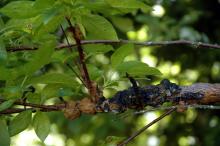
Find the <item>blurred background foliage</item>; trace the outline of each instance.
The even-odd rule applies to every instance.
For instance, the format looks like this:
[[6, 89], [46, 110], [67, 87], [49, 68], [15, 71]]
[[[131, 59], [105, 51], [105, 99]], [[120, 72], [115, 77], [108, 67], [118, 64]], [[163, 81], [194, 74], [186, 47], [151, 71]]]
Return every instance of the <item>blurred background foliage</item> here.
[[[144, 0], [152, 9], [145, 12], [140, 10], [122, 15], [107, 16], [104, 12], [101, 15], [105, 16], [113, 25], [120, 39], [125, 39], [143, 41], [164, 41], [184, 39], [186, 40], [220, 44], [220, 0], [205, 1], [195, 0]], [[12, 145], [20, 146], [29, 145], [68, 146], [77, 146], [114, 145], [114, 142], [128, 136], [148, 123], [161, 114], [161, 111], [147, 113], [142, 115], [134, 115], [130, 114], [125, 118], [120, 118], [120, 115], [106, 114], [99, 114], [95, 116], [90, 116], [84, 115], [80, 118], [73, 121], [66, 119], [61, 112], [54, 112], [48, 113], [51, 123], [51, 131], [44, 144], [37, 138], [31, 128], [12, 138]], [[158, 69], [162, 72], [163, 76], [148, 76], [148, 79], [136, 78], [141, 85], [156, 84], [163, 78], [167, 78], [174, 82], [183, 85], [187, 85], [198, 82], [204, 82], [213, 83], [220, 82], [220, 50], [216, 49], [200, 48], [196, 46], [191, 47], [180, 45], [172, 46], [148, 47], [135, 46], [135, 52], [125, 58], [125, 60], [140, 60]], [[220, 135], [219, 111], [206, 109], [190, 109], [183, 113], [175, 113], [159, 122], [143, 133], [127, 145], [132, 146], [139, 145], [154, 146], [215, 146], [220, 145], [219, 135]], [[128, 88], [130, 85], [126, 78], [119, 78], [117, 74], [109, 67], [111, 62], [110, 57], [113, 51], [107, 51], [106, 53], [88, 52], [92, 54], [92, 57], [88, 56], [87, 62], [96, 66], [91, 66], [90, 72], [100, 72], [96, 74], [92, 77], [103, 87], [105, 96], [110, 97], [117, 91]], [[56, 87], [44, 87], [38, 84], [34, 97], [43, 92], [44, 96], [63, 95], [66, 101], [72, 97], [82, 98], [85, 94], [81, 86], [73, 91], [69, 86], [60, 88], [58, 84]], [[64, 50], [54, 53], [52, 57], [55, 61], [47, 65], [35, 74], [42, 74], [46, 72], [71, 72], [68, 68], [63, 65], [61, 61], [67, 61], [75, 55], [65, 57]], [[17, 31], [13, 36], [8, 44], [15, 46], [18, 44], [27, 44], [31, 45], [36, 42], [29, 41], [29, 34]], [[13, 66], [24, 63], [32, 54], [23, 52], [7, 54], [11, 59], [9, 65]], [[4, 6], [11, 1], [7, 0], [1, 0], [0, 7]], [[60, 42], [66, 42], [63, 36], [58, 30], [57, 35], [61, 37]], [[18, 39], [16, 35], [22, 35], [18, 33], [24, 33], [22, 38]], [[53, 98], [47, 102], [50, 103], [59, 100]], [[9, 18], [2, 15], [3, 20], [6, 22]], [[55, 93], [47, 93], [53, 90], [58, 91]], [[113, 45], [115, 49], [120, 45]], [[113, 49], [110, 45], [109, 50]], [[86, 46], [90, 48], [95, 46]], [[68, 4], [68, 0], [64, 1]], [[105, 78], [105, 83], [102, 79]]]

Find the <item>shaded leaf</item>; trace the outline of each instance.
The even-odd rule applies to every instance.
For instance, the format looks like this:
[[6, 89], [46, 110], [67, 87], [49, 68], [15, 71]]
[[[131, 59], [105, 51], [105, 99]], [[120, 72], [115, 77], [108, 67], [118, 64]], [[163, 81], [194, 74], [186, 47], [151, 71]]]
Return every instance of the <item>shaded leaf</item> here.
[[38, 50], [33, 58], [33, 60], [26, 65], [25, 66], [26, 69], [25, 70], [26, 74], [30, 75], [31, 74], [44, 65], [49, 63], [50, 61], [50, 59], [55, 47], [55, 41], [51, 40], [48, 40], [47, 44], [46, 41]]
[[35, 115], [33, 119], [33, 126], [36, 134], [42, 142], [45, 140], [48, 135], [50, 131], [50, 122], [48, 117], [45, 113], [41, 112], [38, 111]]
[[0, 71], [1, 75], [0, 76], [0, 80], [7, 80], [11, 78], [11, 74], [10, 70], [0, 65]]
[[0, 37], [0, 65], [3, 65], [5, 62], [7, 58], [7, 53], [3, 39]]
[[64, 86], [65, 85], [59, 84], [49, 84], [47, 85], [46, 85], [42, 91], [42, 94], [41, 92], [43, 103], [46, 99], [56, 97], [70, 96], [74, 94], [72, 90], [70, 90], [72, 89]]
[[124, 62], [116, 67], [117, 71], [118, 71], [124, 75], [126, 74], [126, 72], [133, 76], [138, 76], [153, 75], [161, 75], [161, 72], [157, 69], [153, 67], [150, 67], [146, 64], [142, 62], [136, 61], [127, 61], [129, 62]]
[[10, 99], [12, 100], [8, 100], [0, 104], [0, 111], [2, 111], [11, 107], [15, 101], [14, 99]]
[[106, 53], [110, 51], [114, 50], [112, 46], [110, 45], [96, 44], [87, 44], [89, 45], [84, 45], [84, 51], [87, 53], [95, 54], [96, 53]]
[[14, 118], [10, 123], [9, 126], [9, 130], [10, 136], [13, 136], [21, 132], [26, 129], [29, 125], [31, 121], [32, 116], [30, 115], [32, 115], [32, 111], [28, 110], [29, 111], [25, 111], [20, 113], [15, 117]]
[[114, 52], [111, 57], [111, 62], [113, 67], [114, 67], [123, 62], [124, 58], [130, 54], [134, 52], [133, 51], [134, 45], [132, 44], [127, 44], [123, 45]]
[[20, 86], [8, 86], [4, 88], [4, 93], [2, 94], [6, 97], [8, 98], [6, 99], [16, 99], [21, 97], [22, 95], [22, 90]]
[[6, 123], [5, 121], [0, 119], [0, 146], [10, 146], [10, 138]]
[[112, 17], [111, 19], [113, 23], [117, 28], [123, 32], [127, 32], [130, 31], [134, 29], [133, 22], [130, 18], [120, 17]]
[[81, 17], [81, 21], [85, 28], [88, 33], [87, 39], [97, 39], [112, 40], [116, 40], [118, 39], [117, 34], [111, 23], [103, 17], [98, 15], [84, 15]]
[[32, 93], [28, 95], [27, 94], [27, 98], [28, 102], [38, 104], [42, 103], [41, 100], [42, 102], [41, 95], [40, 93]]

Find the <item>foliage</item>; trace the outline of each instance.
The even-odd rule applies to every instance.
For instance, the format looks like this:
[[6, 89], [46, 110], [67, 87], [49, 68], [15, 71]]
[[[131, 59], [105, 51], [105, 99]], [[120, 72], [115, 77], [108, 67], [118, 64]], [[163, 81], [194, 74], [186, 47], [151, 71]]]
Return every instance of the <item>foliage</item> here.
[[[215, 43], [220, 43], [219, 28], [220, 21], [218, 14], [220, 9], [217, 0], [209, 2], [193, 1], [174, 1], [168, 0], [161, 3], [165, 11], [165, 15], [157, 16], [152, 14], [152, 10], [156, 5], [155, 1], [135, 0], [40, 0], [31, 1], [24, 0], [3, 0], [0, 5], [0, 97], [7, 100], [0, 105], [0, 111], [10, 108], [14, 102], [22, 97], [22, 93], [32, 86], [36, 89], [35, 93], [27, 93], [27, 101], [33, 103], [57, 103], [57, 98], [61, 96], [66, 100], [77, 100], [88, 95], [83, 84], [79, 81], [74, 73], [65, 64], [70, 64], [76, 72], [81, 73], [72, 61], [78, 59], [78, 55], [74, 46], [71, 54], [67, 48], [57, 51], [56, 46], [62, 43], [67, 43], [60, 25], [68, 32], [68, 24], [65, 18], [70, 18], [71, 22], [79, 27], [85, 40], [109, 40], [130, 39], [144, 41], [156, 41], [182, 39]], [[107, 96], [111, 97], [117, 90], [126, 88], [130, 86], [124, 78], [126, 72], [137, 78], [147, 77], [151, 79], [150, 83], [156, 82], [161, 78], [167, 77], [182, 84], [189, 84], [197, 81], [214, 82], [220, 82], [220, 52], [216, 50], [211, 50], [181, 46], [148, 48], [138, 47], [131, 44], [119, 45], [90, 44], [82, 46], [85, 52], [86, 62], [91, 79], [97, 82]], [[118, 141], [121, 136], [125, 137], [129, 135], [136, 129], [143, 125], [143, 116], [135, 117], [130, 117], [124, 120], [112, 121], [113, 115], [84, 116], [74, 121], [69, 121], [63, 117], [62, 113], [43, 113], [39, 111], [32, 116], [31, 111], [25, 111], [13, 116], [1, 116], [0, 121], [0, 145], [7, 146], [10, 142], [10, 137], [15, 135], [30, 127], [34, 128], [36, 134], [43, 143], [49, 133], [51, 123], [58, 127], [58, 132], [65, 135], [65, 139], [72, 139], [76, 145], [116, 144], [104, 140], [108, 135], [113, 135], [113, 141]], [[144, 145], [150, 139], [153, 134], [157, 136], [161, 145], [207, 145], [214, 146], [220, 143], [217, 139], [219, 126], [215, 111], [206, 111], [204, 115], [199, 111], [191, 111], [184, 114], [178, 114], [162, 123], [161, 126], [136, 139], [132, 145]], [[21, 48], [25, 46], [38, 49], [34, 51], [24, 51], [8, 52], [7, 48]], [[183, 141], [189, 137], [193, 138], [195, 142], [191, 144]], [[70, 33], [66, 33], [68, 39], [71, 43], [75, 42]], [[214, 127], [210, 126], [211, 121], [217, 122]], [[209, 134], [204, 139], [204, 135], [208, 130]], [[139, 81], [141, 86], [147, 81]], [[85, 140], [80, 139], [84, 134]]]

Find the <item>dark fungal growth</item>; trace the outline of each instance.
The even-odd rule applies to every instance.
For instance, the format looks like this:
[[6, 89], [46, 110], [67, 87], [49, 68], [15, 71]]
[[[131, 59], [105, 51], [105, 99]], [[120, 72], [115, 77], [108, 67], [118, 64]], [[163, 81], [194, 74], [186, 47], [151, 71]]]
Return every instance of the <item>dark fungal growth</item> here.
[[96, 110], [102, 112], [111, 112], [120, 113], [125, 111], [128, 109], [141, 110], [145, 107], [147, 106], [158, 107], [162, 105], [163, 103], [168, 102], [177, 103], [180, 101], [194, 100], [198, 100], [202, 98], [203, 94], [199, 92], [189, 92], [182, 94], [181, 93], [181, 87], [174, 83], [172, 83], [167, 79], [162, 80], [159, 85], [151, 85], [142, 87], [138, 87], [135, 80], [131, 77], [127, 75], [128, 79], [131, 81], [132, 87], [131, 87], [126, 90], [120, 91], [118, 92], [111, 98], [106, 99], [105, 97], [100, 98], [96, 105]]

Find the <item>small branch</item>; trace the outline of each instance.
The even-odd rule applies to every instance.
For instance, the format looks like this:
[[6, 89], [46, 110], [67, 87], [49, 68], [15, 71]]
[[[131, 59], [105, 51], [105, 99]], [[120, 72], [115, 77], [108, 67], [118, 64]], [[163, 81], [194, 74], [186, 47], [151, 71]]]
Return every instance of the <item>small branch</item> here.
[[[81, 75], [91, 96], [96, 97], [96, 93], [94, 93], [94, 88], [91, 80], [90, 79], [88, 71], [85, 63], [85, 59], [83, 50], [81, 44], [81, 33], [79, 28], [78, 27], [74, 27], [71, 23], [70, 19], [68, 18], [66, 18], [67, 21], [70, 27], [70, 31], [72, 34], [76, 42], [77, 49], [79, 54], [79, 62], [81, 66]], [[68, 46], [70, 46], [69, 44]]]
[[[68, 46], [68, 48], [71, 54], [73, 51], [73, 50], [71, 46], [67, 36], [64, 29], [63, 28], [61, 24], [60, 26], [62, 31], [67, 42]], [[73, 72], [80, 81], [85, 85], [84, 81], [83, 81], [76, 71], [74, 70], [70, 64], [66, 63], [65, 63]], [[76, 65], [77, 69], [80, 70], [80, 67], [77, 61], [73, 60], [74, 65]]]
[[173, 108], [169, 110], [163, 114], [159, 117], [154, 120], [139, 130], [130, 136], [130, 137], [123, 141], [119, 144], [116, 146], [124, 146], [130, 142], [132, 140], [143, 132], [151, 126], [153, 125], [165, 117], [169, 115], [173, 112], [176, 111], [176, 108]]
[[[40, 109], [40, 110], [45, 112], [56, 111], [60, 111], [64, 109], [65, 108], [65, 104], [61, 104], [49, 105], [45, 105], [37, 104], [29, 103], [21, 101], [17, 101], [13, 103], [15, 104], [13, 105], [21, 105], [25, 106], [32, 107], [32, 110]], [[8, 114], [21, 112], [25, 110], [26, 109], [15, 109], [11, 108], [13, 109], [10, 108], [0, 112], [0, 114]], [[7, 100], [1, 99], [0, 100], [0, 104], [4, 102], [5, 101]]]
[[[190, 46], [194, 48], [207, 48], [220, 49], [220, 45], [216, 44], [212, 44], [200, 42], [196, 42], [184, 40], [165, 41], [157, 42], [148, 41], [146, 42], [133, 41], [129, 40], [81, 40], [80, 43], [80, 45], [93, 44], [111, 44], [109, 45], [118, 44], [124, 44], [131, 43], [136, 45], [145, 46], [163, 46], [182, 45], [186, 45]], [[7, 48], [7, 51], [11, 52], [22, 51], [31, 51], [39, 49], [35, 47], [19, 46], [21, 47], [15, 47]], [[66, 44], [59, 44], [56, 48], [56, 50], [59, 50], [70, 47], [74, 47], [78, 45], [76, 44], [71, 44], [70, 46]]]

